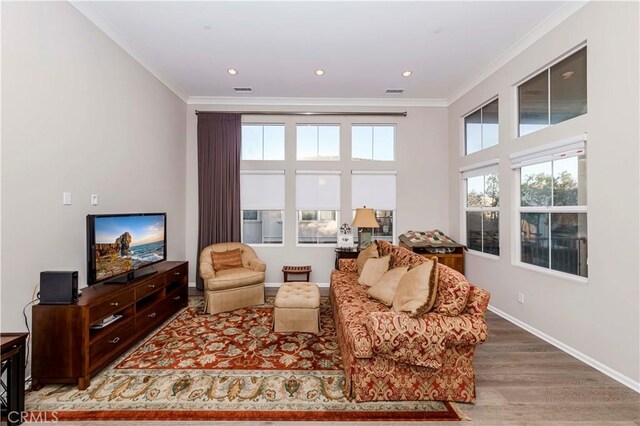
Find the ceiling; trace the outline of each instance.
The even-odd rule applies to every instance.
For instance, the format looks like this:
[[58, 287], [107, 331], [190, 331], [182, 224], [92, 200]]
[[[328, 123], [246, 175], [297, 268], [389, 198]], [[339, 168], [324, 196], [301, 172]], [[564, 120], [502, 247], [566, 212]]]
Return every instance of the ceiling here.
[[[563, 1], [453, 2], [380, 2], [228, 1], [201, 2], [179, 1], [170, 2], [150, 1], [85, 2], [75, 1], [73, 5], [186, 101], [198, 97], [239, 98], [317, 98], [450, 100], [457, 92], [481, 78], [483, 72], [503, 59], [528, 37], [555, 20], [572, 4]], [[233, 87], [252, 87], [252, 94], [236, 94]], [[385, 95], [385, 89], [405, 89], [402, 95]], [[409, 78], [401, 75], [405, 69], [414, 72]], [[321, 77], [315, 75], [316, 68], [327, 72]], [[229, 67], [239, 72], [234, 76], [228, 74]]]

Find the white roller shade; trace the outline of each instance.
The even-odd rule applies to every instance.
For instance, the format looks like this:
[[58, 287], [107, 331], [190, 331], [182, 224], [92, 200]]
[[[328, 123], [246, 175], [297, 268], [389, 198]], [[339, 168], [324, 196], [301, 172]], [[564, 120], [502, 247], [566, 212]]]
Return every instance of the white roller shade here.
[[252, 171], [242, 171], [240, 176], [241, 192], [241, 210], [285, 210], [285, 178], [284, 171], [270, 171], [266, 172]]
[[586, 133], [578, 136], [564, 140], [555, 142], [516, 153], [510, 155], [511, 168], [516, 169], [528, 165], [534, 164], [575, 156], [584, 155], [586, 152]]
[[296, 174], [296, 210], [340, 210], [340, 174], [313, 174], [305, 172], [304, 174], [300, 173]]
[[462, 167], [458, 170], [462, 173], [462, 178], [466, 179], [472, 177], [484, 175], [489, 174], [493, 174], [498, 175], [499, 172], [498, 159], [494, 159], [486, 162], [480, 163], [474, 165]]
[[365, 206], [377, 210], [396, 210], [396, 177], [395, 173], [382, 174], [378, 173], [365, 174], [365, 172], [360, 172], [352, 174], [352, 209], [361, 208]]

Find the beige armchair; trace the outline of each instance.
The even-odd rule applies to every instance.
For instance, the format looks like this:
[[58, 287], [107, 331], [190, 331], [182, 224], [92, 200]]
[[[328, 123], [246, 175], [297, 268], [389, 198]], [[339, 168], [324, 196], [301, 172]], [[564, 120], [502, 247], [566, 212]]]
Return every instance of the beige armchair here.
[[[266, 265], [257, 256], [254, 250], [249, 246], [241, 243], [231, 242], [210, 245], [202, 250], [199, 260], [200, 265], [200, 275], [204, 282], [205, 312], [213, 314], [228, 311], [244, 307], [262, 304], [264, 303], [264, 285]], [[240, 248], [243, 267], [218, 271], [214, 271], [211, 252], [224, 252]]]

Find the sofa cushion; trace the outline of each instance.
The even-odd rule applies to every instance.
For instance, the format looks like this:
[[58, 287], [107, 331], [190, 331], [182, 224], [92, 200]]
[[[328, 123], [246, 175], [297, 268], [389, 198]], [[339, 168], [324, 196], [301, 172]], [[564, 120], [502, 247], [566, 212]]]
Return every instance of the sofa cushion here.
[[380, 256], [391, 255], [391, 260], [390, 267], [391, 269], [403, 266], [407, 266], [410, 269], [421, 264], [427, 260], [422, 256], [400, 247], [392, 244], [386, 241], [376, 241], [378, 248], [378, 252]]
[[367, 260], [358, 279], [358, 283], [362, 285], [369, 286], [374, 284], [381, 279], [384, 274], [389, 270], [389, 266], [390, 256], [384, 256], [379, 258], [371, 258]]
[[369, 297], [377, 300], [388, 306], [392, 305], [399, 283], [404, 274], [408, 272], [408, 267], [398, 267], [400, 268], [391, 269], [384, 274], [374, 285], [369, 288], [367, 293]]
[[235, 249], [221, 252], [211, 251], [211, 255], [214, 272], [218, 273], [217, 272], [230, 269], [241, 268], [243, 267], [241, 249]]
[[433, 306], [435, 292], [433, 276], [438, 263], [432, 260], [428, 260], [410, 270], [402, 277], [393, 301], [393, 310], [396, 312], [407, 312], [414, 317], [421, 315], [429, 310]]
[[246, 268], [235, 268], [216, 272], [215, 277], [205, 280], [205, 290], [220, 290], [230, 288], [234, 288], [256, 284], [264, 282], [265, 273]]
[[379, 257], [377, 245], [376, 243], [373, 243], [359, 253], [356, 260], [357, 268], [358, 275], [360, 275], [363, 269], [366, 262], [369, 258], [377, 258]]
[[449, 316], [459, 316], [465, 309], [470, 290], [470, 285], [462, 274], [444, 265], [438, 264], [438, 286], [436, 300], [432, 311], [434, 312]]

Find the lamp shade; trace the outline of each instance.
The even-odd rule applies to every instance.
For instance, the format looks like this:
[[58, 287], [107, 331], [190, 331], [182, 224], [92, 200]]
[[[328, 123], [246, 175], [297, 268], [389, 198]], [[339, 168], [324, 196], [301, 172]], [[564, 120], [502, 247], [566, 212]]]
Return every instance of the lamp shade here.
[[379, 226], [375, 216], [374, 210], [371, 208], [357, 208], [356, 211], [355, 217], [352, 223], [352, 227], [361, 228], [378, 228]]

